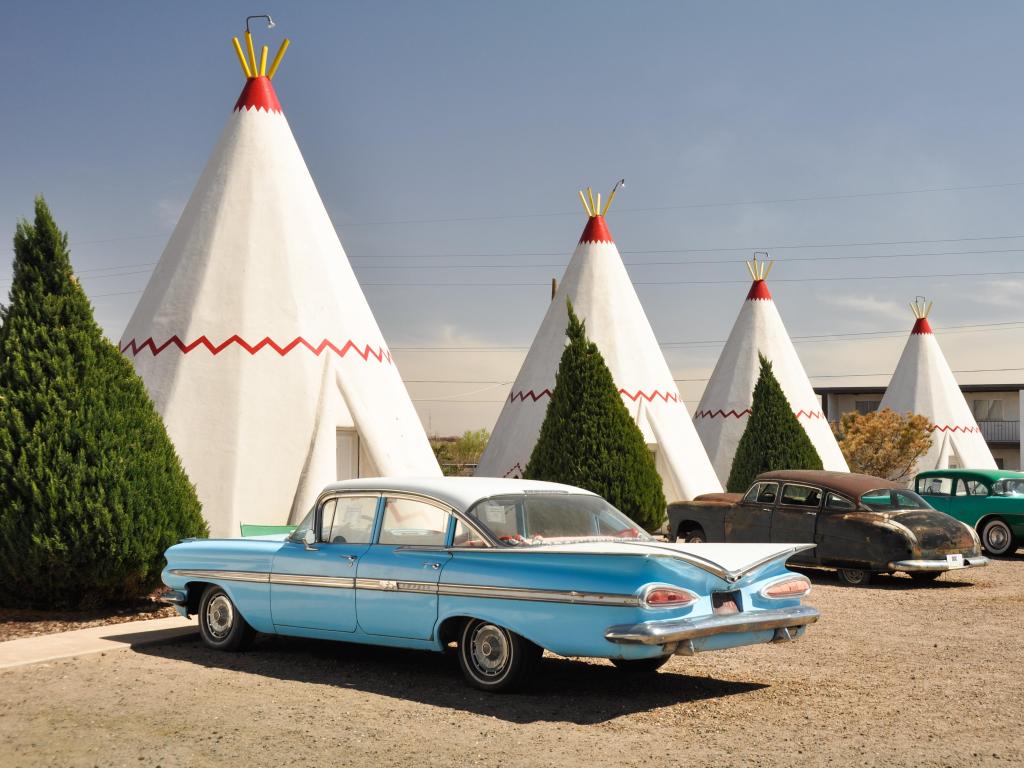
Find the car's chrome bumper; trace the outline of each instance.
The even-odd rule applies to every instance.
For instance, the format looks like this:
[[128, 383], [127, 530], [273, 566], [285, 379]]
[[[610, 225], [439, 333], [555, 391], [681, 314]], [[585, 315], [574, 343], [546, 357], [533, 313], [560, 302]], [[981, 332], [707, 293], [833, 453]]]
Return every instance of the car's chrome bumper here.
[[987, 566], [990, 561], [987, 557], [981, 556], [963, 558], [963, 565], [954, 565], [945, 559], [927, 559], [898, 561], [889, 563], [888, 567], [890, 571], [918, 572], [960, 570], [964, 568]]
[[171, 590], [161, 595], [157, 600], [176, 606], [187, 606], [187, 595], [183, 592], [176, 590]]
[[699, 617], [649, 621], [635, 624], [611, 626], [605, 631], [605, 639], [615, 643], [671, 646], [679, 644], [684, 646], [679, 652], [685, 652], [685, 647], [692, 647], [692, 640], [718, 635], [772, 630], [776, 631], [774, 641], [792, 640], [795, 633], [790, 630], [798, 630], [817, 621], [820, 615], [818, 610], [809, 606], [799, 606], [782, 609], [760, 610], [723, 615], [719, 614]]

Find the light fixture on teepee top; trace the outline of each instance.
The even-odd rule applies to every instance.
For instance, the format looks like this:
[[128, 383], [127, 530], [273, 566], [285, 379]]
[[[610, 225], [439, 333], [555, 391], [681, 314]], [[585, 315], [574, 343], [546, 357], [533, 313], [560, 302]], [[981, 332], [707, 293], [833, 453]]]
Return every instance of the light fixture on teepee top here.
[[196, 487], [213, 536], [238, 536], [240, 522], [272, 524], [298, 522], [329, 481], [373, 474], [440, 475], [440, 470], [397, 369], [303, 159], [271, 83], [289, 44], [285, 39], [269, 68], [267, 45], [258, 59], [248, 25], [245, 34], [246, 54], [237, 38], [233, 41], [246, 82], [218, 141], [123, 335], [120, 349], [132, 358]]
[[694, 417], [694, 425], [723, 484], [728, 479], [736, 450], [750, 416], [754, 390], [760, 370], [759, 352], [773, 363], [773, 372], [798, 420], [807, 433], [827, 470], [848, 472], [848, 468], [768, 288], [766, 279], [774, 263], [767, 252], [759, 251], [745, 264], [753, 282], [707, 385]]
[[520, 476], [529, 461], [543, 421], [566, 339], [567, 301], [571, 301], [577, 315], [585, 321], [588, 338], [598, 346], [626, 406], [640, 428], [653, 454], [667, 500], [689, 499], [703, 493], [722, 490], [696, 434], [683, 401], [627, 273], [604, 218], [624, 180], [618, 180], [605, 201], [589, 187], [578, 193], [588, 218], [581, 237], [512, 388], [475, 474], [482, 476]]
[[917, 470], [943, 469], [954, 465], [978, 469], [996, 469], [996, 463], [972, 412], [942, 352], [929, 321], [932, 303], [919, 295], [909, 305], [916, 321], [880, 405], [880, 409], [889, 408], [899, 413], [910, 412], [928, 417], [932, 434], [932, 445], [928, 452], [918, 460]]

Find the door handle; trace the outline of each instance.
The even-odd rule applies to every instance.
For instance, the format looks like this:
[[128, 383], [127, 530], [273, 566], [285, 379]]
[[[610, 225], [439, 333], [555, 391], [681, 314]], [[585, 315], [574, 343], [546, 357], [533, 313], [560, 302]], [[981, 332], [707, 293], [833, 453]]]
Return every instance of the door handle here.
[[423, 562], [423, 567], [427, 567], [431, 568], [435, 570], [439, 569], [442, 565], [438, 562], [434, 561]]

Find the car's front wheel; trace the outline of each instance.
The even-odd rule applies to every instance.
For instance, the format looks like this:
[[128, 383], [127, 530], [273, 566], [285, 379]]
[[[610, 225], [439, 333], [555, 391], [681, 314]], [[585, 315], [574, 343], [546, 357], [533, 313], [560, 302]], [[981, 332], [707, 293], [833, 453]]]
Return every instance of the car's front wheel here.
[[658, 657], [641, 659], [610, 659], [619, 672], [630, 677], [646, 677], [654, 674], [672, 658], [671, 655]]
[[497, 692], [512, 691], [526, 682], [543, 652], [540, 647], [500, 625], [480, 620], [470, 620], [464, 625], [459, 642], [459, 663], [466, 680], [473, 686], [482, 690]]
[[254, 631], [241, 615], [227, 593], [220, 586], [210, 585], [205, 590], [201, 598], [198, 615], [200, 634], [203, 641], [208, 647], [218, 650], [236, 651], [244, 649], [252, 640]]
[[997, 518], [986, 522], [981, 531], [980, 538], [983, 546], [987, 553], [994, 556], [1001, 556], [1009, 554], [1016, 550], [1017, 546], [1012, 530], [1004, 520]]
[[862, 586], [868, 584], [871, 580], [872, 576], [872, 572], [863, 569], [841, 568], [838, 571], [838, 578], [844, 583], [853, 586]]

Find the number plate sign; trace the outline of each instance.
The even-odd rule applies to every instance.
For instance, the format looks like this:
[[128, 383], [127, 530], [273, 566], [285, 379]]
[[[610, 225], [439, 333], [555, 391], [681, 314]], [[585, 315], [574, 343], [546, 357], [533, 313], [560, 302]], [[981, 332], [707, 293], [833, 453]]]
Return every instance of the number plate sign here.
[[964, 559], [962, 554], [946, 554], [946, 560], [949, 568], [953, 569], [965, 567]]

